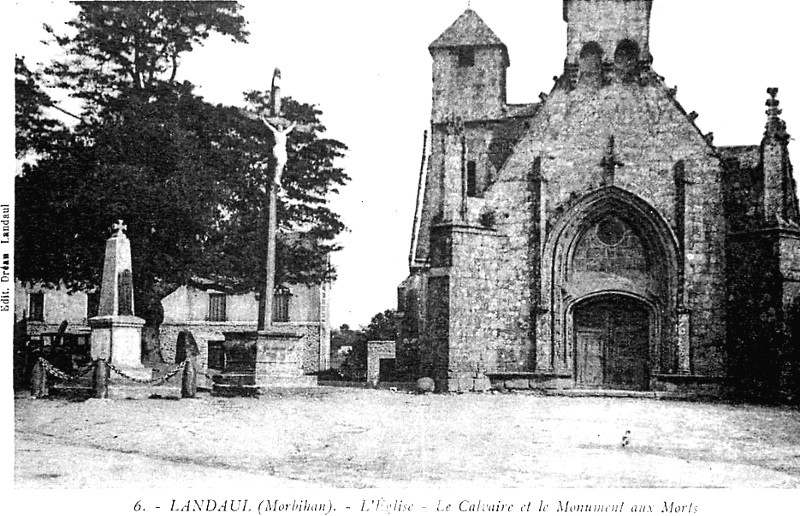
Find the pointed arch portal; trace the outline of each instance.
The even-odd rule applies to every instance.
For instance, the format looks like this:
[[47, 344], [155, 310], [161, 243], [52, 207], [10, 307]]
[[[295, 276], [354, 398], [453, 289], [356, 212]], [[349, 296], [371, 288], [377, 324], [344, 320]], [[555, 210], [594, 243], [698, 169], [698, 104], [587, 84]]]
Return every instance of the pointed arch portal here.
[[542, 299], [546, 308], [537, 323], [537, 369], [573, 376], [576, 387], [648, 390], [651, 375], [671, 369], [677, 355], [675, 344], [678, 252], [677, 239], [665, 219], [649, 204], [638, 196], [615, 186], [608, 186], [594, 191], [579, 200], [561, 215], [548, 235], [543, 255]]

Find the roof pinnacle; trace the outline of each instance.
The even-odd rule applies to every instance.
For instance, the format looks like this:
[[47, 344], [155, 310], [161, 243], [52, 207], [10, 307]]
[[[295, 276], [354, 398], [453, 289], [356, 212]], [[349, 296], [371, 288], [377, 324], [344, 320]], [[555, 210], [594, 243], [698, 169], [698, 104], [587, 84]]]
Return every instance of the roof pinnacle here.
[[778, 88], [772, 87], [767, 89], [767, 93], [771, 96], [766, 102], [768, 119], [765, 130], [765, 137], [782, 142], [788, 141], [790, 137], [786, 130], [786, 123], [781, 119], [782, 109], [780, 109], [780, 101], [777, 100]]

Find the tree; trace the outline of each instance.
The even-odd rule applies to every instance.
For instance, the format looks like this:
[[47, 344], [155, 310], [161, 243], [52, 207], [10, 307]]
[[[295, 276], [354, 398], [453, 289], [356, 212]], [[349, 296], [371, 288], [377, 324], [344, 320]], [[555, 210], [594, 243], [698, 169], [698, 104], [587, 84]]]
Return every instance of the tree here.
[[392, 309], [388, 309], [383, 312], [374, 315], [365, 330], [365, 335], [368, 341], [392, 341], [396, 340], [397, 333], [396, 320], [396, 310]]
[[74, 2], [80, 9], [78, 17], [67, 24], [78, 31], [74, 36], [57, 35], [51, 27], [45, 25], [45, 29], [68, 54], [68, 59], [54, 63], [47, 72], [58, 80], [57, 85], [69, 91], [71, 95], [87, 102], [87, 114], [98, 115], [126, 90], [152, 92], [159, 89], [164, 83], [175, 84], [181, 56], [199, 46], [214, 33], [229, 37], [235, 42], [243, 43], [247, 41], [246, 22], [240, 13], [242, 6], [234, 1], [127, 1], [115, 2], [80, 1]]
[[331, 336], [331, 350], [338, 350], [342, 348], [349, 348], [344, 360], [340, 368], [340, 372], [344, 379], [352, 381], [363, 381], [366, 377], [366, 344], [367, 340], [362, 330], [352, 330], [348, 325], [344, 324], [338, 329], [333, 329]]
[[59, 122], [45, 115], [44, 109], [53, 105], [52, 99], [42, 90], [40, 74], [30, 71], [26, 65], [23, 57], [15, 56], [15, 124], [16, 128], [15, 137], [15, 154], [17, 158], [22, 158], [31, 153], [45, 153], [50, 149], [54, 134], [63, 127]]
[[[269, 169], [258, 164], [269, 162], [273, 141], [270, 131], [235, 108], [210, 104], [195, 94], [193, 84], [176, 80], [181, 55], [201, 44], [212, 32], [228, 36], [235, 42], [245, 42], [247, 35], [239, 4], [228, 2], [79, 2], [80, 14], [70, 23], [78, 32], [73, 36], [54, 36], [57, 43], [66, 51], [68, 58], [45, 69], [45, 74], [84, 103], [80, 122], [67, 132], [61, 144], [24, 168], [17, 180], [16, 276], [23, 280], [65, 284], [74, 289], [99, 285], [104, 244], [112, 220], [125, 219], [132, 242], [138, 313], [159, 323], [159, 298], [194, 277], [210, 278], [235, 291], [251, 290], [262, 284], [265, 255], [267, 188], [271, 180]], [[283, 234], [301, 232], [303, 237], [282, 238], [277, 249], [280, 281], [318, 282], [332, 279], [335, 273], [327, 259], [327, 252], [338, 249], [333, 240], [345, 227], [327, 206], [327, 198], [350, 179], [333, 163], [347, 148], [341, 142], [321, 137], [320, 109], [288, 98], [284, 100], [284, 115], [314, 128], [310, 133], [293, 132], [290, 138], [289, 161], [277, 212]], [[30, 96], [17, 94], [18, 127], [33, 126], [35, 135], [45, 133], [35, 125], [37, 111], [28, 107]], [[245, 99], [254, 112], [265, 109], [268, 93], [247, 92]]]

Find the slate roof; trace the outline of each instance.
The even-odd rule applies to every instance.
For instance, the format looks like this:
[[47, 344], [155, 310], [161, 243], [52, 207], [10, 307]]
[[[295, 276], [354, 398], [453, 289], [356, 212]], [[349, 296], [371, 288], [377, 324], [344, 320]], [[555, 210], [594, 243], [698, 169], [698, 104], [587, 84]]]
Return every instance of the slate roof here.
[[505, 45], [480, 17], [475, 11], [468, 9], [429, 46], [429, 50], [440, 48], [449, 48], [465, 46], [500, 46], [505, 48]]

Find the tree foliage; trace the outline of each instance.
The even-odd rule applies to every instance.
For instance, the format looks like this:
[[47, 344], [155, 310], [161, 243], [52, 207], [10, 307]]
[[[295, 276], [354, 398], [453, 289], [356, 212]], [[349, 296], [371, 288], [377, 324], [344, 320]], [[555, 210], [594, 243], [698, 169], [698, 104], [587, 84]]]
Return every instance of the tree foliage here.
[[15, 154], [17, 158], [22, 158], [31, 153], [47, 153], [52, 146], [52, 139], [58, 131], [63, 129], [60, 123], [46, 115], [45, 109], [53, 105], [52, 99], [41, 87], [42, 78], [40, 74], [32, 71], [27, 67], [23, 57], [15, 56], [15, 124], [16, 128], [15, 137]]
[[240, 13], [241, 5], [231, 1], [129, 1], [115, 2], [81, 1], [76, 3], [80, 9], [78, 16], [67, 24], [77, 32], [74, 36], [59, 35], [49, 26], [44, 27], [67, 53], [68, 59], [51, 64], [47, 72], [58, 80], [57, 85], [70, 91], [73, 96], [86, 101], [88, 114], [97, 115], [126, 89], [148, 92], [158, 88], [163, 83], [175, 83], [181, 56], [199, 46], [214, 33], [229, 37], [235, 42], [243, 43], [247, 41], [246, 22]]
[[392, 309], [388, 309], [383, 312], [374, 315], [365, 330], [365, 335], [368, 341], [392, 341], [396, 340], [397, 333], [396, 320], [396, 310]]
[[[210, 278], [235, 291], [250, 290], [262, 285], [265, 268], [267, 189], [271, 181], [273, 139], [270, 131], [237, 108], [210, 104], [194, 93], [193, 84], [176, 80], [180, 57], [216, 32], [242, 43], [248, 37], [238, 3], [228, 2], [79, 2], [80, 14], [70, 23], [78, 32], [72, 36], [56, 36], [57, 43], [67, 52], [67, 58], [46, 68], [45, 75], [84, 103], [80, 122], [60, 136], [60, 144], [46, 149], [35, 163], [27, 164], [16, 181], [17, 207], [16, 276], [24, 281], [64, 282], [70, 289], [99, 285], [104, 245], [112, 221], [124, 219], [131, 240], [138, 309], [151, 305], [171, 289], [196, 277]], [[313, 128], [308, 132], [293, 131], [289, 140], [289, 160], [278, 205], [281, 238], [277, 249], [278, 281], [317, 283], [335, 276], [326, 255], [337, 248], [333, 240], [345, 228], [338, 216], [328, 208], [328, 198], [350, 178], [333, 163], [347, 149], [343, 143], [320, 136], [325, 132], [317, 107], [285, 98], [283, 115]], [[20, 69], [17, 75], [27, 88], [16, 91], [18, 146], [37, 147], [37, 140], [48, 140], [59, 128], [44, 122], [41, 110], [49, 101], [36, 86], [37, 76]], [[263, 112], [269, 101], [268, 92], [246, 92], [245, 97], [251, 111]]]

